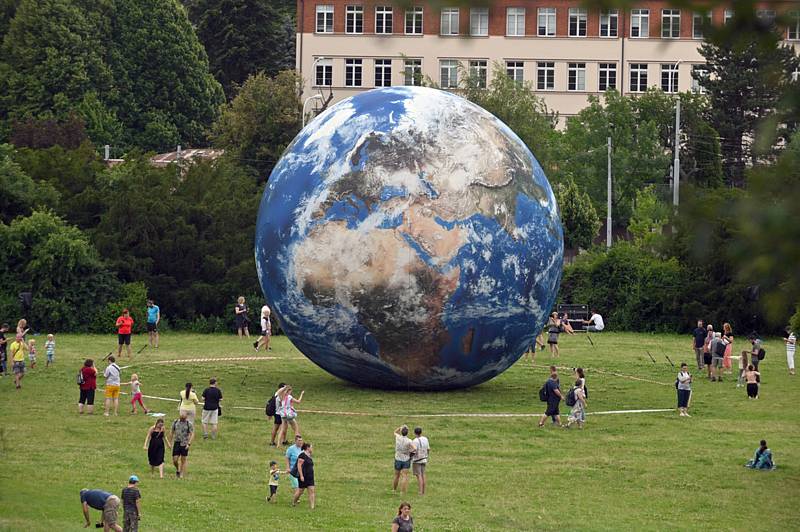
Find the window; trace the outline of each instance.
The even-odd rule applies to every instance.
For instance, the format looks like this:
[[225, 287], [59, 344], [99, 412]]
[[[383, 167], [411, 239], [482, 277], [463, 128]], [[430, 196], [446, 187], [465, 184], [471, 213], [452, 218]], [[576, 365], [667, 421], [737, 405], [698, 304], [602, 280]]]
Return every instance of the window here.
[[648, 64], [642, 64], [632, 63], [630, 66], [630, 92], [644, 92], [647, 88], [647, 74]]
[[539, 62], [537, 65], [537, 90], [554, 90], [555, 68], [555, 62]]
[[506, 61], [506, 72], [509, 77], [520, 85], [524, 82], [524, 63], [521, 61]]
[[375, 59], [375, 81], [374, 85], [377, 87], [387, 87], [392, 85], [391, 67], [392, 61], [389, 59]]
[[537, 18], [537, 36], [555, 36], [556, 32], [556, 8], [539, 8]]
[[441, 24], [440, 35], [459, 35], [459, 8], [443, 8], [441, 11]]
[[757, 9], [756, 14], [757, 18], [761, 20], [764, 24], [771, 25], [775, 23], [776, 13], [774, 10], [764, 9]]
[[389, 6], [377, 6], [375, 9], [375, 34], [389, 34], [393, 33], [393, 8]]
[[675, 64], [661, 64], [661, 89], [666, 93], [678, 93], [678, 83], [679, 65]]
[[609, 10], [600, 12], [600, 37], [618, 37], [618, 9], [611, 9]]
[[485, 88], [487, 84], [487, 60], [470, 60], [469, 65], [470, 77], [474, 80], [476, 86], [480, 88]]
[[574, 37], [585, 37], [587, 34], [587, 10], [584, 8], [569, 8], [569, 36]]
[[345, 86], [352, 87], [358, 87], [362, 86], [362, 63], [363, 63], [362, 59], [345, 59]]
[[507, 22], [506, 35], [511, 36], [525, 36], [525, 8], [507, 8]]
[[788, 29], [788, 40], [800, 40], [800, 11], [795, 12], [787, 13], [787, 18], [789, 26]]
[[723, 19], [724, 24], [728, 24], [734, 16], [734, 11], [729, 9], [725, 9], [724, 12], [724, 21]]
[[422, 82], [422, 59], [406, 59], [404, 62], [404, 69], [405, 85], [410, 86], [420, 86]]
[[363, 6], [357, 5], [346, 6], [346, 17], [345, 32], [351, 34], [359, 34], [363, 33]]
[[470, 34], [473, 36], [488, 36], [488, 20], [489, 16], [488, 12], [488, 8], [472, 8], [470, 11]]
[[713, 12], [709, 11], [705, 13], [699, 13], [695, 12], [693, 15], [693, 39], [703, 39], [705, 29], [711, 27], [712, 17], [712, 13]]
[[334, 6], [330, 5], [316, 5], [316, 33], [333, 33], [333, 28]]
[[692, 65], [692, 75], [691, 88], [692, 92], [701, 94], [705, 93], [705, 89], [701, 86], [700, 80], [708, 76], [708, 71], [706, 65]]
[[458, 84], [458, 70], [459, 62], [456, 60], [440, 60], [440, 86], [443, 88], [457, 88]]
[[405, 12], [405, 34], [421, 35], [423, 32], [423, 7], [414, 7]]
[[315, 76], [315, 86], [332, 86], [332, 71], [333, 67], [331, 59], [316, 59]]
[[609, 89], [616, 89], [617, 67], [616, 63], [599, 63], [599, 83], [598, 87], [599, 91], [603, 92]]
[[568, 63], [568, 80], [567, 87], [569, 91], [582, 91], [586, 90], [585, 80], [586, 80], [586, 63]]
[[791, 81], [796, 82], [800, 81], [800, 66], [799, 66], [795, 68], [795, 69], [791, 74]]
[[676, 9], [662, 9], [662, 25], [661, 38], [680, 38], [680, 10]]
[[649, 38], [649, 9], [633, 9], [631, 12], [631, 38]]

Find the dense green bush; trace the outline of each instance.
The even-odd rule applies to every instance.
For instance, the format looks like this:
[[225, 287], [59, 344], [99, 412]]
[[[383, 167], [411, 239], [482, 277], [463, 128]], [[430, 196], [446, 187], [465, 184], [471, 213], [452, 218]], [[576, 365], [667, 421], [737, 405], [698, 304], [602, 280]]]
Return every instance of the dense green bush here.
[[[121, 314], [124, 309], [128, 309], [134, 321], [134, 333], [140, 333], [145, 331], [147, 290], [143, 282], [137, 282], [123, 284], [116, 299], [100, 306], [88, 328], [93, 333], [111, 333], [116, 332], [116, 320]], [[164, 327], [160, 322], [159, 326]]]

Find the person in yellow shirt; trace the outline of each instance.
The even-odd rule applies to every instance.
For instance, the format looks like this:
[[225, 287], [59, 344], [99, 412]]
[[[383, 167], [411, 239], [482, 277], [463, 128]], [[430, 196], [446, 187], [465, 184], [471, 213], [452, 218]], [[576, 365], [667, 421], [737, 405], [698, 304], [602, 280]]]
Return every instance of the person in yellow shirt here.
[[25, 357], [28, 347], [24, 340], [22, 335], [17, 334], [16, 339], [10, 346], [9, 351], [11, 355], [13, 363], [13, 371], [15, 378], [15, 385], [17, 389], [21, 389], [21, 382], [25, 372]]
[[186, 412], [188, 420], [193, 423], [196, 415], [196, 406], [199, 402], [198, 398], [192, 387], [192, 383], [186, 383], [185, 390], [179, 393], [180, 400], [179, 407], [179, 412]]

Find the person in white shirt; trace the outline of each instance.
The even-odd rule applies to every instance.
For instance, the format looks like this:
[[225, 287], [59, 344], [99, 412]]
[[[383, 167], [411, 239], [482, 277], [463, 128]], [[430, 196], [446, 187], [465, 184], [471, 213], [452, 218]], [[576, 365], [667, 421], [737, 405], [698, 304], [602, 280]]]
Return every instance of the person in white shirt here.
[[602, 316], [595, 310], [591, 310], [592, 314], [589, 320], [584, 320], [584, 322], [587, 326], [586, 330], [590, 332], [599, 332], [605, 329], [604, 322]]
[[265, 351], [269, 350], [269, 344], [271, 336], [271, 325], [270, 318], [271, 310], [266, 304], [261, 309], [261, 315], [260, 319], [261, 329], [261, 335], [253, 345], [256, 351], [263, 347]]
[[105, 384], [105, 409], [104, 416], [110, 416], [110, 407], [113, 403], [114, 416], [118, 415], [119, 398], [121, 381], [121, 369], [115, 362], [115, 356], [108, 356], [109, 366], [104, 370]]
[[418, 482], [418, 491], [421, 496], [425, 494], [427, 481], [426, 472], [426, 466], [429, 458], [430, 446], [427, 437], [423, 436], [421, 427], [414, 428], [415, 439], [411, 441], [414, 449], [412, 457], [412, 471]]
[[790, 327], [786, 327], [786, 336], [784, 339], [786, 346], [787, 363], [788, 365], [790, 375], [795, 375], [795, 365], [794, 360], [796, 348], [796, 334], [792, 331]]
[[393, 491], [397, 491], [399, 483], [400, 493], [405, 493], [408, 481], [408, 471], [411, 465], [411, 453], [413, 450], [413, 443], [408, 437], [408, 427], [404, 425], [394, 430], [395, 440], [395, 455], [394, 468]]

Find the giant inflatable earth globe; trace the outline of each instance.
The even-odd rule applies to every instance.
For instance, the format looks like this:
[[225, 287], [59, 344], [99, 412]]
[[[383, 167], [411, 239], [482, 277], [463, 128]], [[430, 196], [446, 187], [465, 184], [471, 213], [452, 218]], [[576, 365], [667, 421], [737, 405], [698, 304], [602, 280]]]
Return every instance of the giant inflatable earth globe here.
[[273, 170], [260, 207], [256, 230], [255, 257], [262, 289], [288, 338], [312, 361], [337, 377], [374, 388], [437, 390], [466, 387], [489, 380], [511, 366], [533, 342], [555, 300], [562, 270], [563, 238], [556, 202], [543, 170], [522, 141], [500, 120], [471, 102], [448, 92], [418, 87], [393, 87], [365, 92], [342, 101], [320, 114], [298, 134]]

